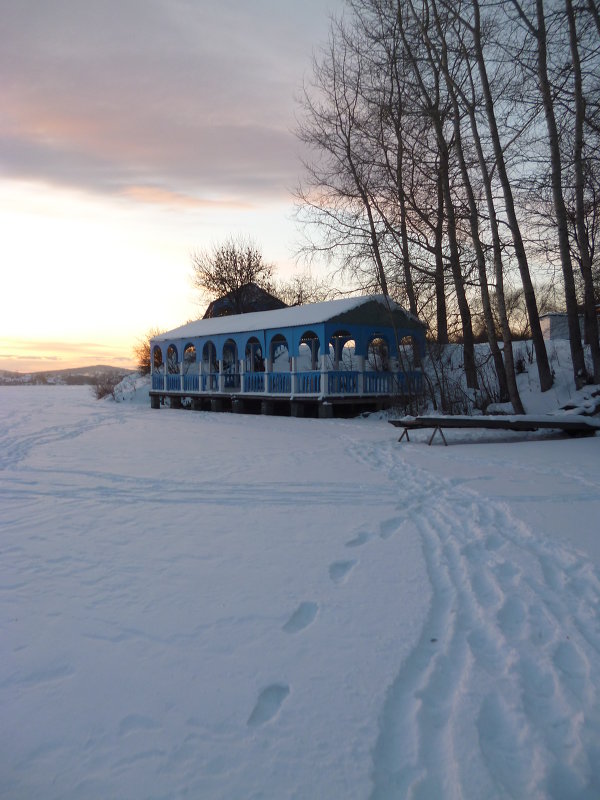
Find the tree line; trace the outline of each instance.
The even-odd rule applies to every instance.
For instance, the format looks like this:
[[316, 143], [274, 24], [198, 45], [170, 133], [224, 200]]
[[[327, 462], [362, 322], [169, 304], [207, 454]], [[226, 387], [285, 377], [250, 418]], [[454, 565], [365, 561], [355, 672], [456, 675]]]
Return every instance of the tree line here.
[[[332, 24], [327, 46], [315, 57], [312, 76], [303, 93], [299, 135], [311, 152], [298, 193], [300, 217], [319, 233], [306, 246], [313, 253], [337, 253], [344, 272], [362, 288], [379, 291], [403, 303], [414, 314], [427, 321], [437, 342], [462, 341], [467, 385], [475, 390], [478, 380], [474, 347], [477, 333], [483, 330], [491, 348], [501, 393], [519, 414], [523, 411], [515, 376], [509, 308], [516, 292], [523, 300], [542, 390], [550, 389], [553, 379], [540, 324], [541, 294], [550, 286], [559, 291], [567, 315], [575, 385], [600, 381], [600, 349], [595, 305], [600, 299], [600, 258], [596, 246], [599, 229], [600, 125], [600, 14], [594, 0], [370, 0], [347, 0], [346, 13]], [[579, 324], [581, 310], [592, 359], [591, 371], [586, 365]]]

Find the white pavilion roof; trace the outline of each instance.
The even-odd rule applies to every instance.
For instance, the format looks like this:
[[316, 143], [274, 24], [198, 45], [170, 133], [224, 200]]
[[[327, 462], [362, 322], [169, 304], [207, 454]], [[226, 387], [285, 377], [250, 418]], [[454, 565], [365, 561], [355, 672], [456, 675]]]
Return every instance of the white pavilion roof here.
[[[312, 325], [326, 322], [369, 302], [378, 301], [384, 305], [384, 295], [369, 295], [346, 298], [267, 311], [232, 315], [194, 321], [152, 338], [152, 341], [164, 342], [176, 339], [194, 338], [224, 334], [230, 334], [269, 329], [302, 326], [308, 329]], [[397, 304], [392, 303], [393, 308], [401, 309]]]

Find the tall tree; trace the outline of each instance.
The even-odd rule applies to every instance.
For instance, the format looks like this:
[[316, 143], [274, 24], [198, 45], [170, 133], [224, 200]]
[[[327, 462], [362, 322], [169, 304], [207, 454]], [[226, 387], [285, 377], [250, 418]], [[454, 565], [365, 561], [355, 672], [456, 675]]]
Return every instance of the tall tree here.
[[565, 9], [568, 21], [569, 37], [573, 75], [573, 91], [574, 113], [573, 159], [575, 202], [575, 227], [580, 269], [584, 286], [584, 311], [586, 340], [590, 346], [592, 357], [594, 382], [600, 383], [600, 347], [597, 317], [595, 311], [595, 299], [590, 240], [586, 218], [585, 200], [584, 131], [587, 104], [584, 92], [582, 67], [579, 49], [579, 40], [575, 10], [572, 0], [565, 0]]
[[464, 16], [460, 18], [469, 29], [471, 36], [471, 48], [478, 70], [489, 133], [491, 138], [495, 159], [495, 166], [502, 189], [506, 214], [512, 237], [515, 255], [518, 265], [530, 323], [532, 340], [536, 355], [536, 360], [541, 390], [546, 391], [552, 387], [553, 379], [541, 328], [535, 294], [525, 247], [517, 214], [512, 185], [508, 173], [505, 157], [495, 112], [495, 105], [484, 50], [484, 42], [481, 21], [481, 10], [479, 0], [471, 0], [472, 17], [468, 22]]
[[556, 221], [559, 250], [562, 268], [571, 354], [576, 388], [582, 386], [587, 381], [587, 372], [581, 339], [575, 282], [571, 257], [566, 206], [563, 193], [562, 172], [562, 159], [559, 136], [554, 104], [554, 91], [550, 78], [548, 66], [548, 40], [544, 0], [535, 0], [535, 7], [530, 17], [520, 0], [509, 0], [535, 43], [539, 88], [542, 99], [548, 135], [548, 149], [550, 157], [552, 196]]

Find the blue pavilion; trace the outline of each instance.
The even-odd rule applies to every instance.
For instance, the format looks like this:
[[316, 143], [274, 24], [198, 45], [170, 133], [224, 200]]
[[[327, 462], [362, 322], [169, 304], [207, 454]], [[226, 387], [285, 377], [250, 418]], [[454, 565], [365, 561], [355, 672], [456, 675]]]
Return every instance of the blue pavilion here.
[[348, 414], [388, 406], [396, 399], [422, 393], [423, 381], [419, 364], [425, 348], [425, 326], [394, 302], [388, 305], [384, 296], [362, 296], [267, 311], [232, 315], [195, 321], [151, 339], [151, 406], [158, 409], [167, 397], [171, 406], [189, 405], [196, 409], [231, 410], [240, 412], [287, 413], [297, 416], [332, 416], [336, 413]]

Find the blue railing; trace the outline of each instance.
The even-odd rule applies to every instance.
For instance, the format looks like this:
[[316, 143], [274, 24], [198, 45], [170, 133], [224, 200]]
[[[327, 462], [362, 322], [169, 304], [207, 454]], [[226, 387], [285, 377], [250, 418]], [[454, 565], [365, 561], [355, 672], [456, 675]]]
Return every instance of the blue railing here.
[[264, 393], [264, 373], [260, 372], [255, 373], [244, 373], [244, 392], [253, 393]]
[[382, 372], [365, 372], [364, 377], [364, 388], [363, 390], [365, 394], [371, 393], [376, 394], [389, 394], [397, 391], [397, 383], [393, 374]]
[[239, 390], [241, 385], [240, 374], [236, 373], [223, 373], [223, 384], [224, 390]]
[[358, 394], [358, 377], [359, 373], [355, 371], [336, 371], [328, 373], [328, 394]]
[[401, 393], [421, 394], [423, 391], [423, 373], [419, 370], [415, 370], [411, 371], [403, 372], [398, 373], [398, 379], [399, 389]]
[[268, 373], [268, 392], [276, 394], [291, 394], [291, 373], [280, 372], [282, 373]]
[[320, 393], [321, 387], [321, 373], [316, 371], [312, 371], [310, 372], [301, 372], [296, 374], [297, 384], [296, 383], [297, 389], [296, 390], [298, 394], [316, 394]]
[[[331, 371], [327, 373], [326, 387], [328, 395], [359, 395], [368, 395], [421, 394], [423, 390], [423, 375], [420, 369], [396, 373], [370, 371], [362, 374], [356, 371]], [[308, 371], [296, 373], [283, 372], [271, 373], [245, 373], [243, 383], [239, 373], [223, 373], [222, 391], [241, 391], [251, 394], [263, 394], [265, 390], [265, 374], [267, 377], [267, 392], [273, 394], [292, 395], [292, 379], [294, 379], [295, 393], [302, 395], [320, 395], [323, 390], [323, 381], [321, 371]], [[152, 375], [152, 391], [166, 391], [172, 392], [197, 393], [203, 392], [220, 393], [219, 373], [197, 374], [184, 375], [182, 388], [182, 376], [177, 373], [165, 375], [157, 372]]]
[[209, 391], [214, 392], [219, 391], [219, 383], [218, 381], [219, 377], [219, 373], [210, 373], [206, 374], [203, 374], [201, 383], [202, 385], [202, 391]]
[[167, 391], [181, 391], [181, 378], [180, 374], [167, 374]]
[[189, 375], [184, 375], [184, 379], [183, 383], [184, 391], [189, 392], [199, 392], [199, 374], [187, 374]]

